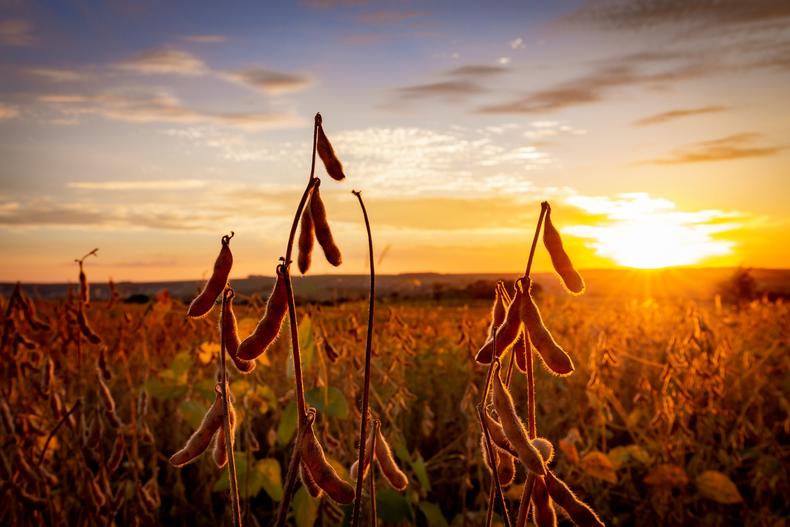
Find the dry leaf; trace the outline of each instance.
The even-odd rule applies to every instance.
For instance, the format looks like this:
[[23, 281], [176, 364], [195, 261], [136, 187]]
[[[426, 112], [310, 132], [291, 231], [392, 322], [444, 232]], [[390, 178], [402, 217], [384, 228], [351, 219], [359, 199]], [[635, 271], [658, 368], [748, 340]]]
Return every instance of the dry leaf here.
[[728, 476], [720, 472], [709, 470], [705, 471], [696, 478], [695, 482], [700, 494], [707, 498], [723, 504], [728, 504], [741, 503], [743, 499], [736, 486]]
[[661, 464], [652, 469], [642, 481], [648, 485], [676, 487], [684, 486], [688, 483], [689, 479], [684, 469], [676, 465], [668, 464]]

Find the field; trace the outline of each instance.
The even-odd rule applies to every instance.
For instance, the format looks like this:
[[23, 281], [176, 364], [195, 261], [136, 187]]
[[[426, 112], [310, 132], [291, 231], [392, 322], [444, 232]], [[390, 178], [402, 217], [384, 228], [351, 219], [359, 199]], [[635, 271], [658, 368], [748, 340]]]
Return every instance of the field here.
[[[790, 414], [790, 307], [781, 301], [757, 300], [736, 305], [683, 298], [571, 297], [547, 292], [538, 299], [545, 322], [576, 364], [575, 374], [563, 379], [548, 374], [539, 359], [535, 361], [537, 432], [552, 441], [557, 451], [551, 468], [610, 525], [784, 525], [788, 515]], [[186, 305], [163, 292], [145, 305], [95, 299], [85, 314], [102, 343], [92, 344], [79, 332], [77, 299], [37, 301], [15, 311], [3, 300], [1, 502], [0, 522], [7, 525], [230, 525], [227, 469], [217, 469], [209, 454], [178, 470], [167, 459], [184, 444], [214, 399], [219, 349], [216, 308], [203, 320], [186, 319]], [[482, 460], [476, 407], [487, 369], [473, 361], [490, 323], [491, 300], [384, 300], [376, 308], [370, 405], [410, 482], [406, 492], [390, 490], [376, 470], [379, 523], [386, 525], [483, 525], [492, 480]], [[236, 465], [244, 525], [268, 525], [275, 519], [297, 424], [287, 320], [277, 341], [247, 376], [228, 368], [237, 415]], [[345, 480], [356, 454], [368, 303], [353, 301], [333, 305], [297, 304], [307, 403], [318, 409], [317, 430], [328, 456]], [[325, 497], [315, 501], [299, 486], [292, 504], [292, 525], [339, 525], [351, 512]], [[255, 295], [235, 307], [242, 338], [252, 330], [266, 304]], [[511, 388], [520, 414], [526, 415], [525, 377], [516, 371]], [[525, 477], [520, 467], [514, 483], [504, 490], [513, 515]]]

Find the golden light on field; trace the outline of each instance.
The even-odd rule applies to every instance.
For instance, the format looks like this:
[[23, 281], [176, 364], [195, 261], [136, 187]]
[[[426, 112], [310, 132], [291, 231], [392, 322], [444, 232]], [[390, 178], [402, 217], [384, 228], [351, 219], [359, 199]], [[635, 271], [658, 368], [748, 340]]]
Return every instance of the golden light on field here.
[[604, 215], [609, 219], [596, 225], [572, 226], [566, 230], [571, 234], [592, 240], [591, 246], [599, 256], [609, 258], [621, 266], [644, 269], [652, 269], [701, 263], [707, 258], [732, 254], [735, 245], [733, 241], [713, 238], [718, 234], [734, 229], [738, 224], [730, 220], [735, 214], [714, 210], [688, 212], [678, 211], [675, 204], [668, 200], [655, 198], [643, 193], [620, 194], [617, 198], [576, 196], [568, 199], [571, 203], [593, 214]]

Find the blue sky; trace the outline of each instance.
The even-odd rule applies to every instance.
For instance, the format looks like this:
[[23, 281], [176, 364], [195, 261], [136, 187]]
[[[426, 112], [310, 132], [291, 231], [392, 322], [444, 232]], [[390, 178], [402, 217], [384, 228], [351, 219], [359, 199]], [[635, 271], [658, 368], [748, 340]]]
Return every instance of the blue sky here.
[[[348, 255], [341, 272], [364, 272], [364, 245], [351, 189], [362, 189], [368, 198], [379, 248], [390, 247], [382, 271], [504, 271], [521, 266], [538, 201], [551, 199], [560, 225], [583, 267], [650, 266], [638, 254], [650, 254], [655, 265], [727, 265], [786, 266], [790, 252], [778, 242], [788, 237], [788, 91], [790, 87], [790, 11], [785, 2], [690, 1], [681, 9], [667, 9], [663, 2], [382, 2], [317, 0], [304, 2], [237, 2], [224, 4], [191, 2], [4, 2], [0, 10], [0, 242], [12, 256], [0, 274], [2, 280], [63, 280], [72, 275], [71, 260], [95, 246], [101, 247], [101, 274], [119, 279], [194, 278], [207, 272], [220, 235], [234, 229], [238, 274], [269, 273], [284, 245], [291, 213], [308, 172], [312, 114], [321, 110], [327, 131], [348, 171], [348, 182], [322, 186], [337, 235]], [[646, 230], [664, 244], [642, 251], [633, 239]]]

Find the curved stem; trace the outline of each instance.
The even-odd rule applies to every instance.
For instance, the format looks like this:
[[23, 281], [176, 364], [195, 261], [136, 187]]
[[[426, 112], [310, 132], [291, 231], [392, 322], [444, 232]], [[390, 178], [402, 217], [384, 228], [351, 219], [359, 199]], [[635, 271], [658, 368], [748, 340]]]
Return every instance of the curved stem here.
[[234, 295], [233, 289], [228, 286], [223, 292], [222, 303], [222, 308], [220, 328], [220, 375], [221, 395], [223, 411], [223, 428], [224, 438], [228, 460], [228, 473], [232, 508], [233, 522], [234, 527], [241, 527], [241, 520], [239, 498], [232, 433], [229, 412], [229, 403], [227, 389], [226, 366], [226, 351], [224, 335], [226, 305]]
[[534, 255], [537, 243], [544, 218], [549, 206], [548, 202], [545, 201], [541, 203], [541, 210], [530, 250], [529, 256], [524, 275], [527, 278], [530, 274]]
[[283, 497], [280, 502], [278, 512], [275, 522], [276, 527], [284, 527], [287, 518], [287, 514], [292, 496], [294, 491], [298, 469], [301, 457], [300, 446], [307, 427], [311, 426], [315, 416], [314, 411], [312, 411], [298, 421], [297, 434], [294, 443], [294, 447], [287, 474], [283, 492]]
[[[369, 220], [363, 200], [359, 191], [351, 191], [357, 198], [362, 209], [368, 240], [370, 275], [370, 284], [367, 333], [365, 355], [364, 378], [360, 430], [360, 440], [358, 463], [360, 475], [364, 466], [366, 435], [369, 407], [370, 374], [372, 355], [372, 343], [375, 300], [375, 274], [372, 238]], [[356, 489], [352, 520], [352, 526], [357, 527], [359, 523], [362, 497], [363, 477], [357, 476]]]
[[36, 464], [37, 468], [40, 466], [45, 456], [48, 447], [50, 442], [58, 430], [73, 412], [81, 405], [82, 401], [81, 399], [78, 399], [71, 408], [63, 416], [53, 428], [49, 434], [45, 442]]

